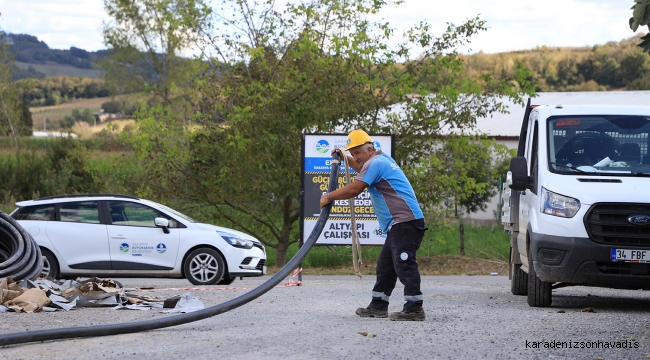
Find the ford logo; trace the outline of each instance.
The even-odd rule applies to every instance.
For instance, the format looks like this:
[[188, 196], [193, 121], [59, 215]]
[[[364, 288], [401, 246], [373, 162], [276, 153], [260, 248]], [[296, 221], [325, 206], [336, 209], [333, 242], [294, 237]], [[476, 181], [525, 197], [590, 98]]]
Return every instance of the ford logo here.
[[650, 216], [644, 215], [633, 215], [628, 218], [628, 222], [635, 225], [649, 225], [650, 223]]

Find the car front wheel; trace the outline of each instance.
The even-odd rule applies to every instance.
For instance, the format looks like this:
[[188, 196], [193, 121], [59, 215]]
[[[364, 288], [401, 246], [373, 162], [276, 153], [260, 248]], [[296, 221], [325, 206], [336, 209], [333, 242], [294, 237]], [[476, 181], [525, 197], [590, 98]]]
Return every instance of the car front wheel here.
[[50, 280], [54, 280], [59, 279], [59, 269], [58, 262], [55, 256], [49, 251], [45, 249], [41, 248], [42, 257], [43, 261], [43, 267], [40, 274], [40, 277]]
[[213, 285], [218, 283], [223, 277], [225, 268], [225, 263], [221, 255], [215, 250], [208, 248], [199, 248], [191, 252], [188, 256], [184, 265], [184, 272], [187, 279], [194, 285]]

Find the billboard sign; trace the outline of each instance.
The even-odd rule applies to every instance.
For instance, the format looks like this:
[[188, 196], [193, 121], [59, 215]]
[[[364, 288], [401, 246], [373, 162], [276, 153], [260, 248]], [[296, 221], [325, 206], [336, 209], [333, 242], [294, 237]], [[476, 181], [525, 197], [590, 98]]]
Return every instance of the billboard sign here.
[[[301, 243], [305, 242], [315, 226], [320, 213], [320, 196], [328, 189], [331, 166], [331, 151], [336, 148], [345, 148], [347, 134], [304, 134], [302, 148], [302, 189], [301, 218]], [[323, 231], [315, 245], [351, 245], [352, 231], [351, 227], [350, 206], [354, 206], [356, 223], [356, 229], [361, 245], [383, 245], [386, 237], [380, 227], [371, 202], [367, 189], [353, 199], [347, 200], [334, 200], [330, 214]], [[375, 148], [393, 156], [394, 140], [394, 135], [370, 135], [375, 143]], [[337, 188], [343, 187], [345, 183], [345, 163], [341, 161]], [[357, 174], [350, 168], [352, 182]]]

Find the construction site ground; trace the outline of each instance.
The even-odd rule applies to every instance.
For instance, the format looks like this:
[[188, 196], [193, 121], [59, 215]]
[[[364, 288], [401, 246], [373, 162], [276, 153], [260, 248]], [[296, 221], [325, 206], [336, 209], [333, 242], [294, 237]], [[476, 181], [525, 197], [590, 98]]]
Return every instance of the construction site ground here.
[[[422, 276], [426, 320], [422, 322], [394, 322], [384, 318], [359, 318], [354, 309], [368, 305], [375, 276], [320, 276], [304, 275], [302, 286], [277, 287], [248, 304], [218, 316], [183, 325], [140, 333], [24, 344], [0, 348], [0, 359], [151, 359], [174, 358], [211, 359], [217, 358], [238, 359], [266, 358], [271, 359], [438, 359], [478, 358], [511, 359], [534, 358], [606, 359], [645, 358], [650, 351], [648, 316], [650, 293], [640, 290], [620, 290], [579, 287], [555, 289], [551, 308], [532, 308], [527, 305], [525, 296], [512, 296], [507, 276]], [[68, 312], [34, 313], [0, 313], [0, 334], [56, 328], [127, 322], [174, 316], [157, 310], [114, 310], [110, 308], [79, 308]], [[128, 288], [139, 288], [151, 296], [165, 298], [188, 291], [207, 306], [212, 306], [244, 294], [268, 279], [268, 276], [238, 280], [228, 287], [213, 286], [194, 291], [185, 279], [116, 279]], [[390, 311], [401, 311], [403, 287], [399, 283], [391, 298]]]

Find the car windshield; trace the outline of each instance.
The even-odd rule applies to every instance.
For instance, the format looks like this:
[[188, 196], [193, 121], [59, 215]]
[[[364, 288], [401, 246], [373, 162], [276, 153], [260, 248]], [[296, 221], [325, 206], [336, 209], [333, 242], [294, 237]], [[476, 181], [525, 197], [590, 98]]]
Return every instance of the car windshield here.
[[193, 223], [199, 222], [190, 217], [184, 214], [164, 205], [148, 200], [143, 200], [143, 202], [146, 202], [157, 207], [166, 211], [183, 219]]
[[548, 119], [549, 167], [552, 172], [559, 173], [568, 173], [585, 175], [649, 176], [650, 176], [650, 157], [648, 153], [650, 126], [650, 117], [642, 116], [615, 115], [591, 116], [553, 117]]

